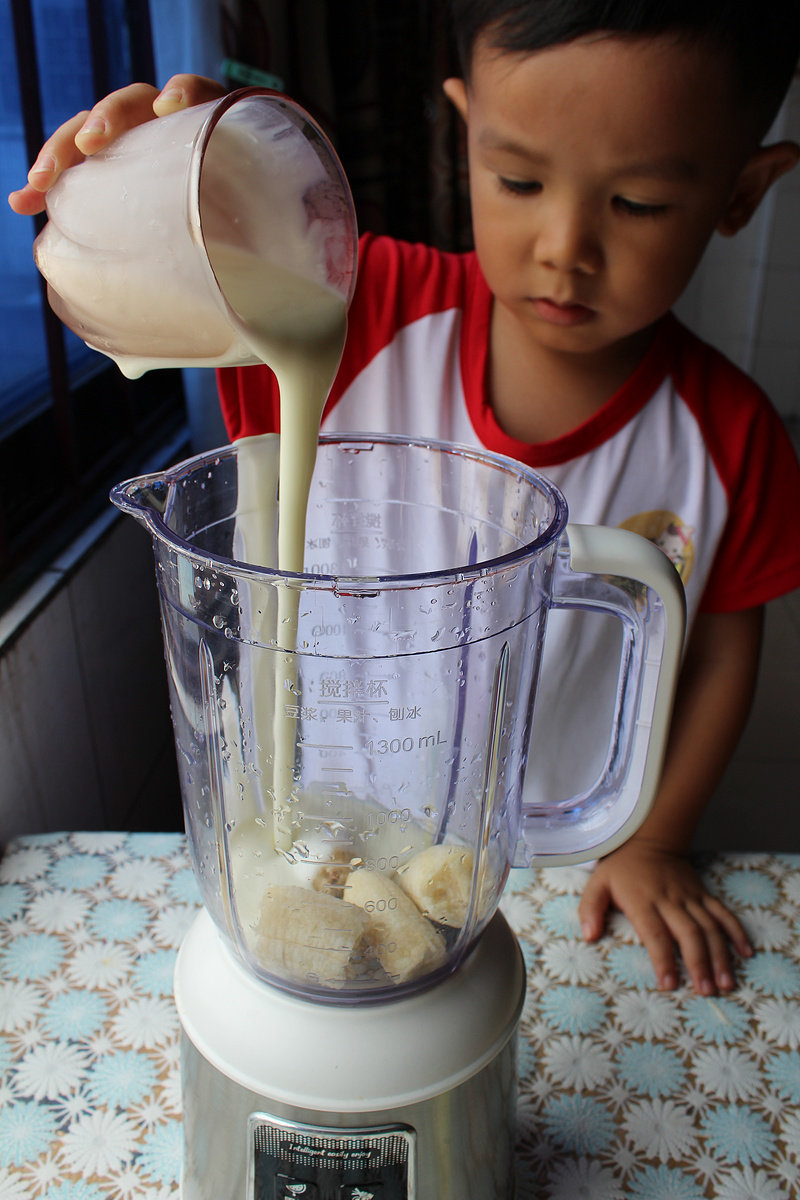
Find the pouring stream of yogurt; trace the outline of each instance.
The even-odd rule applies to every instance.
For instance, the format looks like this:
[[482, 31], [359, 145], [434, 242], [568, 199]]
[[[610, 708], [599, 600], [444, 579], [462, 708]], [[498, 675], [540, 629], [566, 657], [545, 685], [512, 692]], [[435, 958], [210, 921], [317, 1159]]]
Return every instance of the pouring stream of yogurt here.
[[[347, 326], [346, 305], [337, 292], [216, 242], [208, 246], [209, 257], [227, 300], [243, 319], [250, 348], [273, 370], [279, 382], [281, 426], [279, 454], [277, 566], [281, 571], [303, 572], [306, 508], [314, 468], [321, 414], [342, 355]], [[271, 794], [275, 847], [288, 852], [292, 842], [290, 805], [296, 734], [296, 722], [285, 713], [286, 693], [297, 692], [296, 656], [288, 652], [276, 654], [272, 678], [253, 679], [252, 709], [255, 738], [263, 750], [272, 749]], [[238, 549], [253, 565], [275, 565], [274, 528], [275, 488], [259, 439], [244, 439], [238, 448], [248, 467], [239, 473], [237, 524]], [[275, 634], [285, 648], [295, 646], [300, 591], [283, 585], [278, 588]], [[260, 632], [257, 614], [249, 614], [252, 634]]]

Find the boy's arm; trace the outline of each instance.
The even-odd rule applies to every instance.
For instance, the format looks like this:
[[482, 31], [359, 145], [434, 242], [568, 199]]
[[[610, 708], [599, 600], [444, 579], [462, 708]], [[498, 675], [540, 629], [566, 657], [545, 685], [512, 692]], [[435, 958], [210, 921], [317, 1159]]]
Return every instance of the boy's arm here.
[[739, 921], [702, 883], [687, 858], [695, 827], [729, 760], [748, 715], [757, 675], [764, 611], [760, 607], [740, 612], [698, 615], [682, 667], [662, 781], [651, 813], [631, 840], [597, 864], [583, 894], [579, 912], [584, 937], [592, 942], [602, 934], [607, 909], [615, 907], [628, 917], [649, 952], [661, 990], [677, 987], [676, 945], [695, 988], [701, 995], [730, 990], [734, 984], [729, 941], [740, 955], [749, 956], [753, 950]]

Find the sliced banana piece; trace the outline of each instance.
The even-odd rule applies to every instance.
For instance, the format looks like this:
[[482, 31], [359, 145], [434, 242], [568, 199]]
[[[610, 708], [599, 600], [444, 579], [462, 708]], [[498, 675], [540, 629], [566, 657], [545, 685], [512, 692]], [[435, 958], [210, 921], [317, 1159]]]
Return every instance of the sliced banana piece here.
[[446, 950], [445, 940], [420, 913], [417, 907], [393, 880], [380, 872], [360, 868], [350, 873], [345, 883], [344, 894], [346, 901], [364, 910], [368, 923], [367, 937], [369, 948], [384, 970], [396, 982], [404, 982], [433, 969], [445, 960]]
[[430, 846], [413, 857], [396, 872], [395, 877], [404, 891], [424, 915], [439, 923], [460, 928], [465, 922], [473, 883], [474, 857], [472, 850], [455, 844], [437, 844]]
[[319, 865], [312, 879], [312, 886], [316, 891], [340, 897], [342, 896], [344, 886], [348, 875], [356, 864], [351, 854], [344, 850], [340, 852], [334, 852], [328, 861]]
[[363, 972], [364, 948], [369, 922], [361, 907], [305, 887], [270, 884], [264, 890], [253, 949], [262, 964], [300, 982], [317, 983], [332, 987], [342, 987]]

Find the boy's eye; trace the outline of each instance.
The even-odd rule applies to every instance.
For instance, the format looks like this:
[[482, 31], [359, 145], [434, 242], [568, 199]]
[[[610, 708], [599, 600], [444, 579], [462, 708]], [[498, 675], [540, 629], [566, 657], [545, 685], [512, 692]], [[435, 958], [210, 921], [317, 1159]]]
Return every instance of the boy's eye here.
[[498, 179], [501, 190], [506, 191], [515, 195], [530, 195], [538, 193], [541, 189], [541, 184], [537, 181], [515, 179], [499, 176]]
[[621, 212], [627, 215], [638, 217], [655, 217], [661, 215], [667, 211], [667, 205], [663, 204], [649, 204], [633, 201], [621, 196], [615, 196], [613, 202], [616, 208]]

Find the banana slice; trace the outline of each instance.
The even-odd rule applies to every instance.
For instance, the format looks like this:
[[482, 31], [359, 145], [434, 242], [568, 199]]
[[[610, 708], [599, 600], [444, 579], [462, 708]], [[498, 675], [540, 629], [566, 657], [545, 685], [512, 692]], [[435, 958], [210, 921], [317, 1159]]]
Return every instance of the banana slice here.
[[425, 916], [438, 923], [460, 928], [465, 921], [473, 883], [474, 855], [470, 849], [452, 844], [438, 844], [430, 846], [413, 857], [397, 871], [395, 876], [404, 891]]
[[301, 982], [318, 983], [334, 987], [342, 987], [362, 973], [361, 966], [365, 960], [364, 948], [369, 922], [361, 908], [325, 893], [298, 886], [270, 884], [264, 891], [253, 950], [263, 965]]
[[392, 879], [378, 872], [360, 868], [350, 873], [345, 883], [344, 894], [346, 901], [364, 910], [368, 922], [367, 939], [370, 951], [380, 963], [386, 973], [396, 982], [404, 982], [433, 969], [445, 960], [446, 950], [445, 940], [420, 913], [417, 907]]
[[319, 865], [312, 879], [312, 887], [319, 892], [341, 897], [346, 880], [348, 875], [357, 863], [352, 854], [344, 850], [334, 852], [328, 861]]

